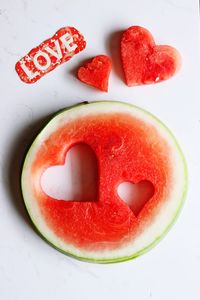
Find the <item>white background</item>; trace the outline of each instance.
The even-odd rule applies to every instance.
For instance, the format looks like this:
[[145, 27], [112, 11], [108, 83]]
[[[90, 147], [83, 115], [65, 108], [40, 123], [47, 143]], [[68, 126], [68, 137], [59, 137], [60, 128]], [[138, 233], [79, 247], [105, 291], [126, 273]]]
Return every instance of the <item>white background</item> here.
[[[200, 64], [199, 60], [200, 54], [198, 4], [197, 0], [145, 0], [101, 1], [87, 0], [83, 1], [45, 0], [0, 0], [0, 162], [0, 300], [66, 299], [73, 300], [128, 299], [147, 300], [200, 299], [200, 199], [199, 195], [200, 177], [200, 78], [199, 74]], [[84, 100], [96, 100], [109, 99], [126, 101], [139, 105], [157, 115], [173, 131], [184, 151], [188, 164], [190, 183], [189, 191], [184, 208], [178, 221], [164, 240], [155, 248], [143, 256], [133, 261], [112, 265], [98, 265], [85, 263], [66, 257], [49, 246], [31, 229], [23, 209], [19, 189], [20, 165], [27, 146], [47, 116], [59, 109]], [[153, 34], [158, 43], [171, 44], [179, 49], [183, 58], [183, 66], [178, 75], [168, 81], [155, 85], [129, 88], [123, 83], [118, 54], [119, 31], [123, 30], [132, 25], [141, 25], [147, 27]], [[51, 36], [61, 27], [68, 25], [75, 26], [85, 35], [87, 42], [86, 50], [52, 72], [33, 85], [28, 85], [20, 81], [14, 69], [15, 63], [31, 49], [47, 38]], [[99, 92], [79, 82], [74, 75], [74, 70], [84, 59], [104, 52], [111, 56], [114, 62], [114, 67], [110, 80], [109, 94]]]

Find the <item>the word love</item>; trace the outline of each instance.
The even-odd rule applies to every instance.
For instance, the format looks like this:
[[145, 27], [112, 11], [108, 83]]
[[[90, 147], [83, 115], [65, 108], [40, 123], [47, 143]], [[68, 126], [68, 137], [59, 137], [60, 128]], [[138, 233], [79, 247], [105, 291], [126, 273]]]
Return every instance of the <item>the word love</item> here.
[[86, 46], [86, 42], [82, 34], [78, 30], [73, 27], [65, 27], [57, 31], [55, 35], [49, 39], [48, 39], [32, 50], [26, 55], [16, 63], [16, 70], [21, 80], [27, 83], [33, 83], [40, 79], [43, 76], [54, 69], [59, 65], [71, 59], [74, 55], [83, 50]]

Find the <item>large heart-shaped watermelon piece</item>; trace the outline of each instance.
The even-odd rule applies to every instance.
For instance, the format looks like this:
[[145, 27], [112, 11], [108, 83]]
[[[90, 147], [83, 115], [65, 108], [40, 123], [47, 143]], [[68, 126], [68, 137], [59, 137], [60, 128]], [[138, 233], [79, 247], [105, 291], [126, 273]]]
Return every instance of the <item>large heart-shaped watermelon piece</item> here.
[[121, 42], [121, 54], [124, 72], [127, 85], [131, 86], [147, 84], [156, 83], [166, 80], [176, 74], [180, 67], [181, 63], [181, 58], [179, 52], [173, 47], [166, 45], [156, 45], [153, 37], [150, 32], [146, 29], [142, 27], [138, 26], [132, 26], [126, 30], [123, 34]]
[[[34, 224], [43, 237], [55, 247], [61, 251], [81, 259], [104, 263], [121, 261], [133, 258], [141, 254], [154, 245], [168, 230], [170, 226], [174, 221], [182, 205], [187, 186], [187, 175], [185, 162], [181, 150], [169, 130], [156, 118], [147, 112], [134, 106], [118, 102], [97, 102], [75, 106], [60, 112], [45, 126], [36, 138], [29, 150], [24, 162], [22, 174], [22, 191], [27, 210]], [[98, 194], [97, 201], [71, 201], [57, 200], [47, 195], [42, 189], [41, 180], [43, 174], [50, 167], [65, 164], [66, 154], [72, 146], [83, 142], [92, 149], [96, 156], [98, 163]], [[123, 182], [139, 183], [143, 181], [149, 181], [154, 186], [154, 195], [135, 213], [120, 197], [117, 191], [118, 186]]]

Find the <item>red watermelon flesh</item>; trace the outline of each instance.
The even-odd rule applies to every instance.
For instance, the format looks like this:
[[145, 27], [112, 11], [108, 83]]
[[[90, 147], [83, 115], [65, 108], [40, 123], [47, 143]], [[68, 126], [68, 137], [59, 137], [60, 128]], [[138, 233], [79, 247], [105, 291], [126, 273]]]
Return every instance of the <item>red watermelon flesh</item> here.
[[[146, 112], [131, 105], [117, 102], [107, 101], [81, 105], [59, 113], [45, 126], [32, 145], [25, 159], [22, 175], [22, 191], [27, 210], [34, 224], [39, 231], [53, 246], [62, 251], [83, 259], [99, 262], [112, 262], [125, 260], [135, 257], [144, 252], [162, 236], [175, 218], [182, 205], [187, 185], [185, 164], [179, 148], [171, 135], [158, 120]], [[85, 199], [76, 201], [57, 200], [47, 195], [42, 188], [41, 181], [42, 176], [47, 169], [53, 166], [64, 166], [68, 151], [76, 144], [87, 144], [95, 154], [98, 162], [98, 197], [93, 201]], [[135, 210], [130, 208], [119, 196], [117, 188], [123, 182], [139, 183], [149, 181], [154, 186], [154, 194], [149, 200]]]
[[78, 72], [78, 76], [79, 80], [100, 90], [106, 92], [108, 91], [108, 83], [112, 65], [111, 61], [109, 57], [105, 55], [98, 55], [92, 59], [92, 61], [79, 68]]
[[[78, 143], [85, 143], [91, 147], [95, 153], [98, 160], [99, 174], [98, 201], [85, 203], [81, 202], [61, 201], [55, 200], [44, 194], [38, 186], [35, 190], [35, 195], [43, 215], [51, 229], [60, 237], [67, 242], [69, 242], [76, 246], [86, 248], [103, 248], [105, 243], [109, 242], [109, 247], [116, 247], [118, 244], [126, 242], [136, 234], [142, 222], [146, 222], [155, 214], [157, 206], [166, 198], [167, 186], [170, 185], [170, 173], [171, 163], [168, 158], [167, 147], [166, 142], [158, 140], [155, 129], [146, 127], [144, 122], [136, 120], [132, 120], [128, 115], [121, 113], [107, 116], [101, 115], [93, 117], [89, 117], [81, 118], [68, 124], [51, 135], [41, 146], [32, 165], [32, 181], [36, 182], [36, 175], [38, 179], [47, 167], [54, 165], [64, 165], [66, 154], [70, 147]], [[155, 186], [155, 194], [136, 217], [131, 209], [121, 200], [117, 194], [117, 187], [120, 182], [125, 181], [136, 183], [143, 180], [149, 180]], [[152, 151], [152, 144], [154, 147]]]
[[152, 35], [148, 30], [142, 27], [138, 26], [132, 26], [126, 30], [123, 34], [121, 42], [121, 54], [124, 72], [127, 85], [130, 86], [146, 84], [157, 83], [161, 81], [166, 80], [176, 74], [180, 67], [181, 63], [181, 58], [179, 52], [174, 48], [170, 46], [164, 45], [156, 45]]

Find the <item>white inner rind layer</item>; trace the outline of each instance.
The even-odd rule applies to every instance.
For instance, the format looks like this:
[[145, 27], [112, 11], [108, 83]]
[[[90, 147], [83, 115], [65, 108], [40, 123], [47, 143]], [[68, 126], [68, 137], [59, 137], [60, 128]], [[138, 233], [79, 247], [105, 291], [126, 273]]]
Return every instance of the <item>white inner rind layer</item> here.
[[[162, 236], [166, 233], [175, 220], [182, 205], [184, 200], [187, 188], [187, 172], [184, 157], [175, 139], [171, 133], [159, 120], [149, 113], [139, 108], [129, 104], [111, 101], [93, 102], [94, 103], [80, 105], [66, 110], [56, 115], [43, 129], [35, 139], [28, 152], [24, 162], [22, 174], [22, 190], [23, 196], [27, 210], [35, 226], [42, 236], [57, 248], [62, 251], [86, 260], [92, 260], [102, 262], [111, 262], [129, 259], [138, 256], [150, 248], [159, 241]], [[142, 120], [148, 125], [152, 125], [156, 128], [159, 135], [166, 140], [170, 150], [171, 160], [173, 162], [172, 171], [172, 184], [169, 198], [161, 206], [156, 216], [152, 219], [152, 223], [148, 225], [142, 233], [136, 237], [133, 241], [128, 244], [123, 245], [119, 248], [111, 250], [107, 249], [99, 251], [90, 251], [77, 248], [70, 244], [64, 242], [48, 227], [40, 211], [37, 200], [35, 199], [30, 182], [31, 174], [31, 167], [37, 153], [42, 143], [54, 132], [65, 124], [75, 119], [89, 115], [108, 114], [121, 112]]]

